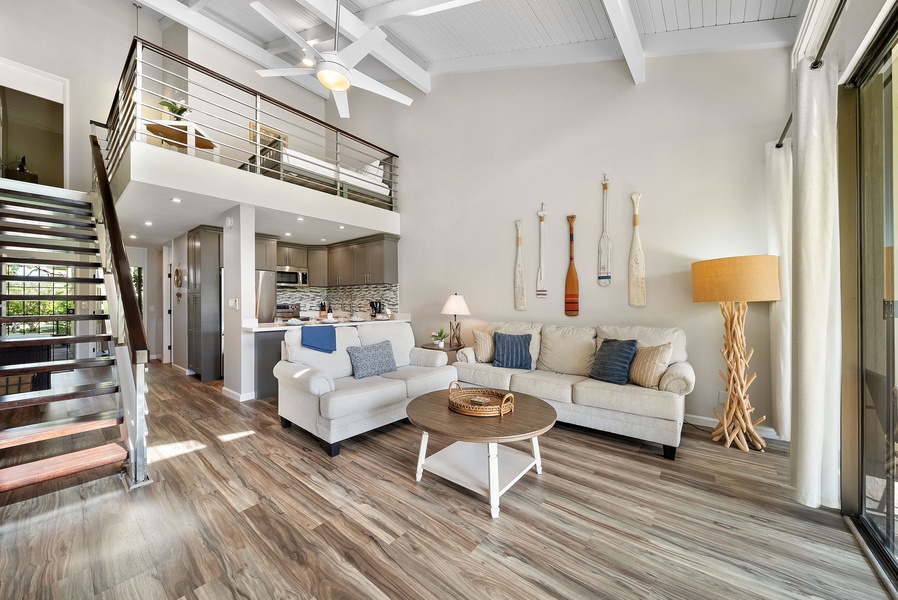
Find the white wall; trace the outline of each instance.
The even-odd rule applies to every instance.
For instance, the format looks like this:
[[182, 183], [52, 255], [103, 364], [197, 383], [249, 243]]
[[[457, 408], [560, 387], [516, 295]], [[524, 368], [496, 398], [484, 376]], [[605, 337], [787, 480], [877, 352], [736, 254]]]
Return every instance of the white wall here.
[[[0, 56], [69, 80], [69, 118], [67, 143], [71, 158], [70, 187], [81, 190], [90, 190], [91, 167], [88, 140], [90, 119], [105, 122], [135, 29], [135, 9], [131, 4], [115, 0], [94, 0], [87, 2], [76, 0], [30, 0], [4, 6], [0, 20]], [[158, 22], [147, 15], [140, 15], [140, 36], [157, 43], [161, 36]]]
[[[635, 87], [622, 61], [439, 77], [433, 80], [433, 93], [425, 96], [396, 81], [392, 84], [416, 99], [408, 108], [357, 90], [350, 91], [351, 120], [341, 126], [400, 155], [400, 310], [412, 313], [417, 342], [426, 342], [431, 331], [448, 321], [438, 310], [453, 291], [463, 295], [473, 315], [462, 325], [466, 342], [471, 343], [471, 330], [491, 320], [523, 320], [555, 324], [645, 324], [683, 327], [688, 337], [690, 360], [698, 372], [695, 391], [687, 398], [687, 413], [710, 418], [720, 389], [722, 318], [716, 305], [691, 303], [691, 263], [701, 259], [767, 252], [764, 176], [764, 143], [777, 137], [789, 112], [789, 51], [782, 49], [648, 59], [648, 82]], [[759, 414], [770, 414], [768, 306], [754, 303], [749, 310], [746, 337], [755, 350], [751, 365], [759, 377], [749, 392]], [[632, 229], [631, 192], [642, 192], [640, 229], [647, 267], [648, 305], [641, 309], [628, 307], [626, 269]], [[610, 234], [613, 245], [612, 286], [602, 289], [596, 284], [598, 239], [601, 232], [601, 182], [603, 171], [610, 177]], [[580, 277], [580, 316], [572, 318], [563, 314], [563, 289], [567, 265], [568, 214], [576, 214], [576, 262]], [[524, 259], [528, 282], [527, 312], [513, 310], [515, 219], [524, 219]], [[548, 298], [535, 298], [539, 203], [546, 202]], [[337, 123], [331, 102], [327, 114]]]

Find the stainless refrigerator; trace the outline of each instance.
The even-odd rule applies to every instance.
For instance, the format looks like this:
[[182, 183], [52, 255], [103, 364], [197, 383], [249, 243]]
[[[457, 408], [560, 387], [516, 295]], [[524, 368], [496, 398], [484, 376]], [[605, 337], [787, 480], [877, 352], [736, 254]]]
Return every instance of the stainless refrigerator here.
[[272, 271], [257, 270], [255, 273], [255, 316], [259, 323], [273, 323], [275, 319], [277, 298], [276, 293], [276, 272]]

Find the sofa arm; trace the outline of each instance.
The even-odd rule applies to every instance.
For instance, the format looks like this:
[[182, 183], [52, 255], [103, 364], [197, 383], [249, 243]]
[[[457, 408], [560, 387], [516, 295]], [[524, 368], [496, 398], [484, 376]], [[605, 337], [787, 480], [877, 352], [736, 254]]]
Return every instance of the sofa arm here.
[[448, 362], [448, 356], [445, 352], [437, 350], [430, 350], [418, 348], [412, 348], [410, 354], [410, 364], [414, 366], [427, 367], [438, 367], [445, 366]]
[[661, 378], [659, 385], [659, 389], [663, 391], [673, 392], [680, 396], [684, 396], [693, 391], [695, 383], [695, 375], [694, 370], [690, 363], [686, 362], [680, 362], [671, 364]]
[[300, 363], [293, 363], [286, 361], [280, 361], [274, 366], [273, 373], [279, 382], [297, 387], [307, 393], [317, 396], [334, 391], [335, 387], [332, 376], [325, 371]]
[[457, 351], [456, 355], [456, 359], [458, 362], [473, 363], [477, 362], [474, 353], [474, 349], [470, 347], [466, 347]]

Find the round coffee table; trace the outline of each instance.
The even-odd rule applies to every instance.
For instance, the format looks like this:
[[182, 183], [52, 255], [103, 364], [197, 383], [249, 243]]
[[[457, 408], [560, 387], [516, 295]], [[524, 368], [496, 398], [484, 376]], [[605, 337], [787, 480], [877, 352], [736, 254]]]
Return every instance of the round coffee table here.
[[[503, 416], [477, 417], [454, 412], [448, 408], [448, 390], [425, 394], [412, 400], [407, 407], [407, 414], [410, 421], [423, 431], [416, 472], [416, 481], [420, 481], [424, 470], [428, 471], [487, 497], [493, 519], [499, 516], [499, 497], [534, 466], [539, 475], [542, 471], [537, 437], [554, 427], [557, 416], [555, 410], [546, 402], [530, 395], [514, 392], [514, 411]], [[456, 440], [453, 444], [429, 456], [426, 453], [429, 433]], [[532, 455], [499, 443], [527, 439], [531, 441]]]

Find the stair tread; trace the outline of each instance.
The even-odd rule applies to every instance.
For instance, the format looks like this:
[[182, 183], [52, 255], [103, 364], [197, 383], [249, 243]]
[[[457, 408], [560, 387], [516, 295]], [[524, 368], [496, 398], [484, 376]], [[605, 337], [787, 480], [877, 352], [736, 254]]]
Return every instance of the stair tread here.
[[121, 412], [117, 409], [113, 409], [96, 413], [10, 428], [0, 431], [0, 449], [3, 449], [74, 434], [114, 426], [123, 423]]
[[94, 301], [101, 301], [106, 300], [106, 295], [63, 294], [56, 295], [48, 294], [34, 294], [30, 295], [24, 294], [0, 294], [0, 301], [5, 300], [19, 301], [44, 300], [55, 300], [62, 301], [71, 300]]
[[0, 492], [17, 488], [74, 473], [122, 461], [127, 458], [127, 452], [124, 447], [117, 443], [110, 443], [105, 445], [91, 448], [7, 468], [0, 470]]
[[15, 249], [22, 249], [43, 250], [73, 254], [100, 254], [99, 248], [60, 245], [40, 243], [41, 242], [26, 241], [22, 238], [15, 240], [0, 240], [0, 248]]
[[34, 209], [59, 214], [92, 217], [93, 213], [92, 208], [67, 207], [52, 205], [43, 205], [31, 202], [12, 199], [2, 197], [2, 192], [0, 192], [0, 207], [17, 209], [20, 208]]
[[100, 284], [104, 283], [104, 278], [88, 277], [56, 277], [7, 275], [0, 275], [0, 281], [38, 282], [39, 283], [79, 283]]
[[23, 199], [29, 199], [44, 202], [49, 202], [57, 205], [68, 206], [72, 206], [84, 208], [92, 208], [91, 202], [87, 200], [80, 200], [60, 197], [47, 194], [42, 194], [35, 192], [29, 192], [13, 189], [0, 185], [0, 195], [8, 197]]
[[13, 335], [0, 338], [0, 348], [8, 348], [20, 346], [37, 346], [67, 344], [73, 344], [97, 341], [106, 341], [111, 340], [111, 334], [91, 334], [89, 335], [44, 336], [23, 336]]
[[25, 407], [33, 405], [114, 393], [120, 388], [117, 381], [104, 381], [102, 382], [60, 387], [42, 390], [3, 395], [0, 395], [0, 410]]
[[0, 264], [24, 264], [55, 266], [65, 266], [88, 269], [98, 269], [103, 266], [99, 263], [87, 261], [63, 260], [58, 260], [54, 258], [43, 258], [27, 257], [23, 258], [9, 257], [4, 257], [0, 260]]
[[92, 358], [70, 359], [29, 363], [24, 363], [0, 366], [0, 376], [7, 376], [30, 373], [48, 372], [52, 372], [83, 368], [92, 368], [108, 366], [115, 364], [115, 358], [110, 356]]
[[106, 320], [110, 318], [108, 314], [56, 314], [52, 315], [38, 315], [16, 316], [6, 316], [0, 317], [0, 323], [33, 322], [75, 321], [96, 320]]
[[66, 238], [92, 241], [97, 239], [97, 234], [93, 232], [82, 232], [77, 229], [51, 228], [45, 229], [37, 225], [17, 224], [12, 224], [7, 221], [0, 220], [0, 234], [32, 234], [57, 238]]
[[94, 229], [96, 225], [94, 217], [84, 217], [75, 215], [67, 216], [42, 214], [30, 212], [20, 211], [20, 208], [26, 207], [9, 207], [6, 209], [0, 209], [0, 218], [42, 222], [58, 225], [66, 225], [74, 227], [83, 228]]

